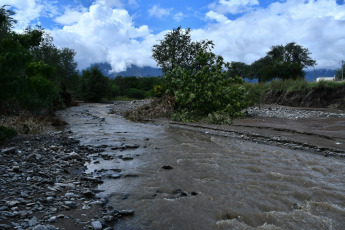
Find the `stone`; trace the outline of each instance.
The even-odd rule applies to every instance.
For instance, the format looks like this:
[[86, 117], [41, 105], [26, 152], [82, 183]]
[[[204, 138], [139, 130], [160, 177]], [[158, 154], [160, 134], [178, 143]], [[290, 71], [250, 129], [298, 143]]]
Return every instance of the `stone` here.
[[129, 149], [134, 149], [139, 148], [139, 145], [137, 144], [126, 144], [122, 147]]
[[0, 224], [0, 229], [11, 229], [11, 226], [6, 224]]
[[115, 179], [121, 178], [121, 174], [115, 173], [107, 175], [108, 178]]
[[133, 216], [134, 214], [134, 210], [120, 210], [118, 213], [119, 215], [124, 216]]
[[72, 201], [66, 201], [64, 202], [66, 206], [72, 209], [76, 209], [77, 207], [77, 203]]
[[169, 165], [164, 165], [163, 167], [162, 165], [162, 169], [169, 170], [173, 169], [173, 167]]
[[94, 221], [91, 223], [93, 228], [94, 229], [96, 230], [99, 229], [97, 230], [102, 229], [102, 225], [100, 221]]
[[16, 152], [16, 148], [14, 147], [9, 147], [11, 148], [6, 148], [1, 150], [1, 153], [6, 154], [15, 154]]
[[34, 217], [28, 221], [28, 225], [31, 227], [37, 225], [37, 219], [34, 215]]
[[86, 189], [82, 191], [82, 195], [89, 198], [92, 198], [96, 195], [91, 191], [93, 190], [87, 189]]

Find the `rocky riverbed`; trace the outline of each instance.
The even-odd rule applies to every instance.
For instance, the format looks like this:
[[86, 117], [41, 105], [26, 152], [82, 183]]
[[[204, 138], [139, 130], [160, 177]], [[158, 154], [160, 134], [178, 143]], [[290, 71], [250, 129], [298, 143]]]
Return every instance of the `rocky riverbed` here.
[[[83, 146], [79, 141], [70, 137], [74, 135], [68, 131], [62, 132], [52, 132], [39, 135], [21, 135], [9, 141], [0, 148], [0, 229], [33, 229], [38, 230], [53, 229], [112, 229], [115, 222], [125, 216], [134, 216], [134, 210], [120, 210], [109, 205], [107, 199], [98, 194], [102, 192], [96, 188], [104, 181], [104, 177], [116, 179], [122, 176], [121, 172], [108, 170], [107, 172], [85, 173], [87, 162], [95, 162], [99, 158], [104, 158], [109, 155], [101, 153], [110, 146], [98, 145]], [[345, 141], [341, 134], [344, 123], [345, 113], [341, 111], [300, 109], [282, 106], [263, 106], [259, 108], [249, 108], [247, 119], [236, 121], [229, 132], [236, 133], [241, 139], [245, 133], [256, 134], [255, 139], [251, 134], [249, 140], [257, 141], [258, 137], [268, 140], [278, 137], [286, 143], [299, 144], [294, 142], [298, 135], [302, 147], [307, 146], [315, 146], [328, 154], [329, 149], [335, 149], [339, 156], [345, 150], [344, 145]], [[110, 114], [122, 115], [127, 109], [135, 109], [150, 102], [148, 101], [135, 101], [133, 102], [117, 102], [107, 105]], [[116, 148], [123, 149], [137, 147], [127, 143], [123, 143]], [[97, 119], [96, 126], [102, 124], [104, 117], [93, 118], [91, 113], [90, 119]], [[219, 126], [216, 131], [223, 132], [230, 128]], [[324, 128], [329, 120], [333, 122], [328, 130]], [[168, 122], [156, 122], [161, 125], [173, 125]], [[322, 150], [325, 146], [317, 147], [318, 144], [325, 145], [330, 145]], [[310, 139], [315, 139], [315, 143], [311, 142], [307, 144]], [[307, 123], [307, 119], [311, 119], [312, 123]], [[321, 121], [324, 127], [319, 126]], [[204, 127], [195, 127], [200, 130]], [[311, 128], [315, 127], [315, 131]]]
[[1, 148], [0, 157], [0, 229], [32, 229], [36, 230], [75, 229], [112, 229], [113, 223], [122, 216], [133, 215], [133, 210], [117, 210], [107, 204], [107, 199], [98, 197], [97, 184], [102, 183], [101, 179], [84, 173], [85, 167], [85, 162], [90, 161], [90, 155], [102, 152], [102, 146], [81, 146], [77, 140], [68, 137], [61, 132], [39, 135], [18, 136]]

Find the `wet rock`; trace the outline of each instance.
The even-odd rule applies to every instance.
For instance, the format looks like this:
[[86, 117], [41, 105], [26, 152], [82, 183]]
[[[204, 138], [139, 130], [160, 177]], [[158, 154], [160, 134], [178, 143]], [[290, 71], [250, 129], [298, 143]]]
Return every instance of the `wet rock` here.
[[92, 224], [93, 229], [97, 230], [98, 229], [102, 229], [102, 225], [100, 221], [94, 221], [90, 224]]
[[162, 165], [162, 169], [169, 170], [173, 169], [173, 167], [169, 165], [164, 165], [163, 167]]
[[134, 210], [121, 210], [117, 212], [119, 213], [118, 214], [122, 216], [133, 216], [134, 214]]
[[66, 201], [64, 202], [66, 206], [72, 209], [76, 209], [78, 205], [77, 204], [76, 202], [72, 201]]
[[4, 224], [0, 224], [0, 229], [9, 229], [12, 227], [10, 225]]
[[139, 148], [139, 145], [137, 144], [125, 144], [123, 147], [127, 149], [134, 149]]
[[134, 158], [131, 156], [126, 156], [120, 155], [119, 158], [125, 161], [133, 160]]
[[28, 225], [31, 227], [37, 225], [37, 219], [34, 215], [34, 217], [28, 221]]
[[5, 148], [1, 150], [1, 153], [6, 154], [16, 154], [16, 148], [15, 147], [11, 147], [9, 148]]
[[116, 173], [111, 174], [107, 175], [107, 178], [116, 179], [122, 178], [120, 177], [123, 175]]
[[82, 195], [89, 198], [93, 198], [95, 195], [92, 191], [91, 189], [85, 189], [82, 191]]

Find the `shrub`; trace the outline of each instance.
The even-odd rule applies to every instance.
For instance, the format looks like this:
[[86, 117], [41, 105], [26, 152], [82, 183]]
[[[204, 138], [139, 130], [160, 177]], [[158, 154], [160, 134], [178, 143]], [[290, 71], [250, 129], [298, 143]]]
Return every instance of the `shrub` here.
[[13, 128], [9, 128], [4, 126], [0, 126], [0, 143], [4, 142], [7, 138], [8, 139], [15, 137], [17, 134], [17, 133]]
[[225, 64], [222, 57], [216, 56], [210, 52], [200, 52], [197, 57], [195, 62], [191, 68], [176, 67], [165, 76], [171, 84], [168, 89], [174, 93], [178, 111], [178, 113], [174, 119], [185, 120], [192, 120], [209, 115], [214, 113], [225, 114], [231, 118], [241, 116], [243, 109], [249, 106], [248, 95], [242, 79], [238, 77], [230, 78], [226, 76], [226, 72], [224, 70]]

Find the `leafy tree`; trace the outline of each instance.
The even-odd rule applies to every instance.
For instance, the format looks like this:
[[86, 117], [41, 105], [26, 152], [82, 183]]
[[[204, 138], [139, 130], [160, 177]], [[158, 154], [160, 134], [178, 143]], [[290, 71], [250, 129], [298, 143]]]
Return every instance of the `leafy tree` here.
[[336, 74], [335, 76], [336, 80], [344, 80], [344, 75], [343, 77], [345, 69], [345, 63], [344, 65], [343, 63], [342, 68], [336, 70]]
[[202, 117], [208, 116], [210, 121], [218, 123], [219, 122], [230, 123], [232, 118], [242, 114], [241, 110], [248, 106], [248, 101], [246, 97], [246, 90], [243, 84], [243, 80], [237, 76], [229, 77], [229, 72], [225, 70], [228, 69], [230, 64], [225, 62], [221, 56], [217, 56], [210, 51], [213, 46], [213, 41], [191, 42], [190, 29], [183, 31], [179, 27], [166, 35], [164, 40], [160, 41], [160, 44], [153, 46], [153, 57], [162, 68], [165, 75], [163, 79], [165, 83], [166, 93], [174, 96], [176, 102], [177, 110], [175, 118], [181, 120], [193, 120]]
[[265, 57], [261, 58], [250, 65], [250, 70], [249, 75], [251, 79], [257, 78], [259, 82], [263, 82], [270, 81], [274, 79], [294, 79], [303, 78], [305, 73], [304, 73], [303, 69], [309, 66], [313, 66], [317, 63], [308, 55], [312, 54], [307, 49], [300, 46], [293, 42], [284, 45], [272, 46], [270, 50]]
[[160, 41], [160, 44], [153, 45], [152, 52], [153, 52], [152, 57], [162, 69], [163, 73], [166, 74], [171, 71], [177, 66], [184, 68], [189, 68], [195, 60], [197, 55], [201, 51], [206, 52], [211, 50], [214, 46], [214, 42], [205, 40], [198, 42], [192, 42], [190, 33], [191, 29], [189, 28], [185, 30], [178, 27], [165, 35], [164, 39]]
[[0, 41], [4, 38], [9, 34], [10, 34], [13, 28], [13, 26], [16, 22], [17, 21], [12, 18], [12, 15], [14, 15], [14, 12], [10, 10], [6, 9], [6, 5], [5, 5], [0, 8]]
[[273, 63], [272, 59], [267, 56], [266, 56], [262, 58], [261, 58], [250, 65], [249, 72], [248, 77], [249, 75], [249, 79], [258, 79], [259, 84], [260, 83], [269, 81], [273, 79], [275, 75], [275, 67]]
[[[227, 116], [233, 117], [241, 115], [241, 110], [247, 107], [247, 104], [245, 96], [245, 89], [242, 84], [243, 80], [238, 77], [229, 78], [224, 70], [227, 65], [221, 56], [217, 56], [211, 52], [199, 52], [196, 59], [191, 68], [176, 67], [171, 73], [175, 90], [175, 99], [178, 106], [178, 110], [188, 118], [211, 115], [214, 113], [220, 113], [227, 114]], [[199, 67], [203, 66], [195, 72], [193, 67]]]
[[58, 100], [58, 95], [57, 90], [53, 83], [48, 80], [54, 71], [53, 67], [43, 62], [32, 62], [28, 64], [26, 71], [26, 75], [28, 79], [29, 86], [27, 86], [28, 91], [26, 95], [21, 95], [19, 98], [23, 105], [28, 109], [32, 111], [37, 111], [43, 109], [53, 110], [54, 102]]
[[245, 78], [249, 76], [249, 70], [250, 66], [242, 62], [231, 62], [227, 72], [229, 77], [233, 77], [238, 76], [242, 78]]
[[103, 98], [107, 96], [110, 89], [109, 79], [102, 74], [102, 73], [97, 66], [94, 66], [89, 69], [85, 70], [82, 71], [81, 82], [81, 88], [82, 98], [87, 101], [94, 102], [100, 102]]
[[74, 58], [76, 54], [74, 50], [67, 48], [63, 48], [59, 49], [53, 44], [53, 40], [52, 36], [39, 27], [38, 30], [42, 31], [42, 40], [39, 46], [34, 47], [32, 50], [33, 59], [36, 61], [43, 61], [48, 64], [54, 68], [54, 72], [49, 80], [59, 87], [62, 92], [68, 90], [72, 92], [76, 95], [79, 93], [75, 91], [78, 87], [79, 82], [78, 81], [79, 78], [77, 68], [77, 64]]
[[272, 79], [276, 77], [282, 79], [291, 79], [289, 78], [295, 79], [304, 77], [304, 73], [303, 68], [310, 66], [314, 66], [317, 62], [315, 60], [311, 59], [309, 50], [293, 42], [291, 42], [284, 46], [280, 45], [271, 47], [271, 51], [267, 52], [267, 56], [272, 60], [273, 64], [274, 72], [275, 76], [271, 75]]

